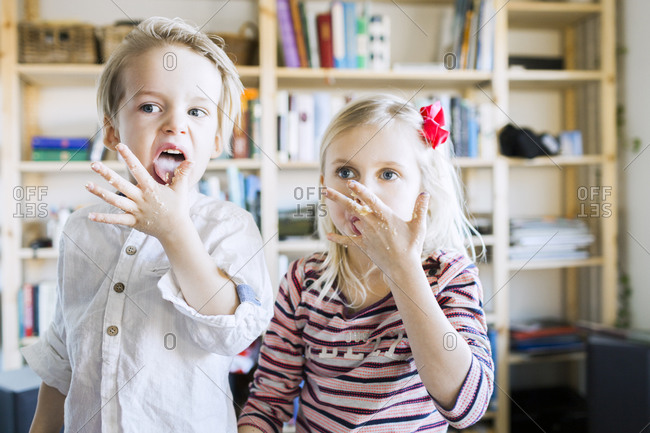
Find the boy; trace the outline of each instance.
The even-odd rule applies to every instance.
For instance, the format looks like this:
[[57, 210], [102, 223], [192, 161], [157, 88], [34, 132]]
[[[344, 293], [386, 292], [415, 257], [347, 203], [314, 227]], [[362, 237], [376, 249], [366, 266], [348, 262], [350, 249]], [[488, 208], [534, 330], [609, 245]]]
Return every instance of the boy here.
[[219, 156], [232, 133], [232, 119], [239, 113], [242, 88], [235, 67], [222, 50], [202, 33], [178, 19], [149, 18], [131, 32], [109, 60], [99, 81], [98, 106], [104, 117], [104, 144], [123, 155], [135, 185], [98, 162], [91, 167], [120, 192], [113, 192], [88, 182], [87, 189], [107, 202], [74, 212], [65, 227], [60, 247], [56, 319], [38, 343], [22, 350], [29, 364], [43, 379], [31, 432], [58, 432], [65, 414], [66, 431], [197, 431], [235, 431], [236, 420], [227, 378], [232, 357], [248, 346], [267, 327], [272, 311], [272, 290], [263, 258], [261, 238], [250, 214], [232, 204], [200, 195], [195, 188], [211, 157]]

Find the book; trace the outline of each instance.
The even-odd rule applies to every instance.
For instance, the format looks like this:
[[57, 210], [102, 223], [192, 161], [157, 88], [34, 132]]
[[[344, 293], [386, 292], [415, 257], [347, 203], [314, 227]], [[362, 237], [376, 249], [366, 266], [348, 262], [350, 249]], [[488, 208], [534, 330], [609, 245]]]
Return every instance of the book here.
[[23, 306], [22, 304], [23, 313], [22, 317], [23, 321], [23, 333], [22, 337], [30, 337], [34, 335], [34, 286], [28, 283], [24, 283], [22, 291], [23, 291]]
[[261, 127], [262, 107], [259, 99], [257, 98], [249, 101], [249, 117], [250, 121], [249, 126], [250, 129], [249, 134], [249, 157], [256, 159], [260, 157], [261, 150], [260, 149], [262, 145], [261, 140], [262, 138]]
[[84, 137], [61, 137], [39, 136], [33, 136], [31, 142], [32, 149], [76, 150], [86, 148], [86, 147], [90, 140]]
[[87, 161], [88, 157], [87, 150], [83, 148], [81, 149], [32, 149], [32, 161]]
[[345, 30], [344, 7], [341, 1], [333, 1], [331, 6], [332, 40], [334, 68], [346, 68], [346, 53], [345, 51], [346, 47]]
[[320, 153], [319, 149], [323, 138], [324, 133], [332, 117], [332, 107], [331, 96], [329, 92], [314, 92], [313, 96], [314, 100], [314, 129], [315, 151], [316, 157], [318, 158]]
[[287, 148], [289, 160], [296, 161], [300, 159], [299, 122], [300, 124], [299, 113], [296, 106], [297, 102], [296, 95], [292, 94], [289, 94], [289, 109], [287, 119]]
[[307, 48], [302, 27], [302, 23], [300, 15], [300, 9], [298, 4], [298, 0], [289, 0], [290, 11], [292, 20], [294, 36], [296, 43], [300, 64], [301, 67], [309, 67], [309, 61], [307, 55]]
[[277, 0], [277, 6], [278, 28], [281, 42], [283, 59], [285, 67], [300, 67], [301, 65], [297, 44], [294, 31], [289, 0]]
[[453, 69], [461, 69], [462, 67], [461, 55], [467, 11], [466, 12], [468, 0], [456, 0], [454, 11], [454, 17], [452, 30], [453, 36], [453, 48], [454, 60]]
[[342, 3], [343, 5], [345, 45], [345, 68], [354, 69], [357, 65], [357, 27], [356, 6], [355, 2], [346, 1]]
[[493, 71], [494, 55], [494, 40], [495, 24], [494, 15], [496, 14], [493, 2], [488, 0], [483, 0], [480, 6], [481, 10], [480, 14], [478, 40], [477, 56], [476, 69], [484, 71]]
[[277, 124], [277, 144], [278, 158], [280, 162], [287, 162], [289, 159], [289, 151], [288, 147], [289, 139], [288, 134], [289, 136], [289, 93], [285, 90], [278, 90], [276, 94]]
[[259, 228], [261, 228], [261, 185], [259, 177], [251, 174], [246, 176], [244, 179], [245, 199], [246, 210], [250, 212]]
[[318, 161], [318, 156], [316, 153], [314, 118], [314, 99], [312, 93], [299, 93], [295, 95], [295, 108], [297, 112], [298, 126], [298, 160], [303, 161]]
[[227, 196], [228, 200], [232, 202], [245, 210], [244, 193], [244, 189], [242, 186], [243, 180], [241, 179], [242, 175], [238, 168], [233, 166], [229, 166], [226, 170], [227, 179], [228, 187], [228, 192]]
[[311, 44], [309, 32], [305, 7], [305, 1], [298, 1], [298, 9], [300, 21], [301, 32], [301, 36], [304, 42], [305, 47], [305, 51], [307, 63], [307, 67], [314, 68], [311, 56]]
[[368, 29], [369, 19], [367, 13], [367, 8], [363, 7], [360, 14], [357, 16], [356, 25], [356, 67], [359, 69], [364, 69], [368, 67], [369, 43], [369, 38]]
[[318, 26], [317, 17], [320, 13], [327, 11], [322, 6], [314, 2], [307, 1], [300, 4], [303, 4], [305, 17], [305, 23], [302, 27], [307, 29], [308, 47], [308, 51], [311, 68], [321, 68], [321, 56], [319, 48], [319, 40], [320, 40], [317, 29]]
[[332, 28], [331, 13], [323, 13], [316, 16], [317, 24], [318, 42], [320, 58], [320, 66], [323, 68], [333, 68], [334, 64], [332, 38]]
[[577, 327], [562, 321], [551, 319], [541, 319], [523, 323], [514, 323], [511, 325], [510, 340], [510, 345], [513, 350], [533, 355], [536, 354], [550, 354], [558, 352], [566, 352], [580, 350], [584, 349], [584, 339], [581, 330]]
[[37, 334], [40, 336], [48, 329], [54, 318], [57, 299], [57, 293], [56, 291], [57, 285], [56, 281], [42, 281], [37, 285], [36, 307], [34, 313], [35, 313], [37, 324]]

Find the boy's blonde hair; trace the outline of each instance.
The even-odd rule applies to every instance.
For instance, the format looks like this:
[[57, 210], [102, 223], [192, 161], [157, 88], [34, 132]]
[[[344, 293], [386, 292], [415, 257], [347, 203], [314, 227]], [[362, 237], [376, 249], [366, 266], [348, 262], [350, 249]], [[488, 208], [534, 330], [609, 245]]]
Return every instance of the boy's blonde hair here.
[[124, 97], [124, 86], [122, 82], [122, 72], [131, 58], [151, 49], [172, 45], [177, 45], [187, 47], [211, 61], [216, 67], [222, 79], [222, 92], [216, 102], [218, 106], [217, 119], [222, 146], [230, 153], [230, 140], [234, 126], [239, 118], [241, 109], [241, 96], [243, 89], [236, 67], [223, 50], [223, 40], [215, 36], [209, 36], [179, 18], [151, 17], [142, 22], [132, 31], [125, 38], [110, 56], [100, 77], [97, 97], [98, 111], [103, 123], [103, 117], [108, 116], [114, 123]]
[[[482, 245], [480, 237], [465, 215], [466, 208], [457, 168], [452, 164], [453, 150], [450, 140], [434, 149], [418, 134], [423, 122], [421, 114], [414, 106], [393, 95], [377, 95], [360, 98], [350, 103], [336, 115], [324, 133], [320, 150], [320, 169], [323, 176], [325, 172], [325, 157], [330, 144], [341, 135], [357, 127], [371, 125], [380, 128], [400, 127], [405, 133], [404, 146], [409, 141], [420, 150], [418, 162], [422, 180], [421, 190], [430, 193], [430, 200], [427, 214], [427, 229], [421, 256], [423, 260], [437, 250], [443, 250], [467, 255], [476, 260], [472, 236], [476, 235]], [[347, 249], [333, 242], [328, 242], [326, 258], [321, 265], [322, 273], [315, 287], [322, 287], [321, 299], [327, 294], [336, 282], [343, 282], [353, 290], [349, 292], [359, 294], [355, 299], [347, 299], [351, 305], [357, 305], [365, 299], [366, 289], [359, 278], [351, 269], [347, 260]], [[319, 232], [322, 240], [327, 233], [339, 233], [326, 210], [319, 217]], [[320, 209], [327, 205], [325, 197], [321, 197]], [[395, 147], [395, 152], [399, 152], [399, 148]]]

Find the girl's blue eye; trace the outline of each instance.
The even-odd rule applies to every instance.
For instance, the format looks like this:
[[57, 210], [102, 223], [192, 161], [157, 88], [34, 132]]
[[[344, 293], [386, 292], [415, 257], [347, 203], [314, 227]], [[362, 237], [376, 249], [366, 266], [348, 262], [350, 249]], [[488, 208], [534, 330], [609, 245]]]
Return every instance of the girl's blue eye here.
[[383, 172], [382, 171], [381, 178], [384, 180], [393, 180], [397, 177], [397, 173], [391, 170], [387, 170]]
[[337, 170], [337, 172], [338, 176], [344, 179], [348, 179], [352, 177], [353, 175], [353, 171], [348, 168], [344, 167]]
[[141, 110], [147, 113], [152, 113], [161, 111], [160, 108], [153, 104], [145, 104], [141, 106]]
[[205, 111], [204, 111], [200, 109], [193, 108], [188, 111], [188, 114], [191, 116], [202, 117], [206, 115]]

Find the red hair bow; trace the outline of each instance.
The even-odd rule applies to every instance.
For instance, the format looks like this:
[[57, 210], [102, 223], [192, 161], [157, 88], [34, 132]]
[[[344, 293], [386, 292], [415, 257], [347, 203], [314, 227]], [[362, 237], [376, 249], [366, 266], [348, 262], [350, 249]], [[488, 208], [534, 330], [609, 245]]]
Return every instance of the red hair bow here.
[[423, 137], [432, 147], [434, 149], [440, 144], [444, 143], [447, 139], [450, 132], [443, 128], [445, 125], [444, 114], [440, 102], [436, 101], [434, 104], [420, 108], [420, 112], [423, 118], [423, 123], [420, 132]]

